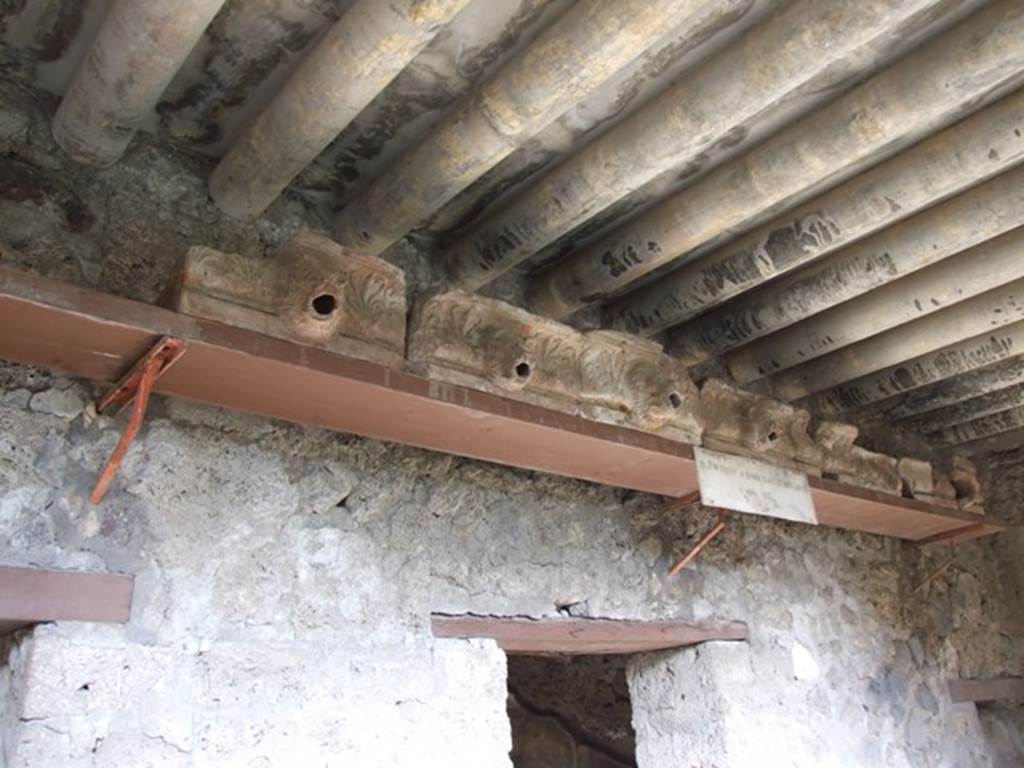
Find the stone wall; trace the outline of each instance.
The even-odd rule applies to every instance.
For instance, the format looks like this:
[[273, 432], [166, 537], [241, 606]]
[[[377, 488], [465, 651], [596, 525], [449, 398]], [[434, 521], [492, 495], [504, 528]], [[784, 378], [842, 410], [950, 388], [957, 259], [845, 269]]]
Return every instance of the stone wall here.
[[0, 766], [6, 766], [7, 746], [16, 724], [14, 693], [12, 686], [12, 668], [14, 664], [14, 649], [22, 636], [22, 632], [0, 638]]
[[[118, 438], [121, 421], [94, 415], [92, 386], [19, 366], [0, 368], [0, 563], [129, 572], [137, 576], [133, 618], [125, 627], [61, 623], [27, 633], [0, 677], [10, 714], [0, 718], [7, 768], [152, 766], [509, 766], [504, 656], [490, 643], [432, 639], [430, 611], [549, 616], [573, 602], [594, 616], [746, 621], [750, 644], [713, 646], [635, 659], [629, 672], [640, 768], [719, 765], [798, 766], [982, 766], [995, 764], [994, 732], [1013, 742], [1013, 716], [981, 719], [973, 707], [952, 707], [943, 688], [947, 676], [992, 676], [1020, 670], [1019, 596], [1006, 578], [1004, 544], [987, 540], [966, 545], [952, 574], [918, 594], [913, 588], [947, 553], [910, 547], [894, 540], [739, 516], [689, 570], [669, 580], [666, 568], [712, 521], [699, 510], [662, 517], [657, 498], [155, 398], [150, 418], [102, 506], [91, 507], [85, 497]], [[300, 226], [317, 228], [320, 214], [286, 198], [256, 225], [243, 226], [221, 218], [204, 195], [206, 164], [142, 143], [112, 170], [85, 172], [66, 164], [47, 141], [47, 101], [16, 89], [5, 95], [0, 152], [0, 233], [3, 262], [152, 301], [187, 246], [198, 243], [260, 256]], [[433, 272], [414, 251], [398, 249], [393, 257], [421, 287]], [[1016, 512], [1017, 495], [993, 493], [995, 512]]]

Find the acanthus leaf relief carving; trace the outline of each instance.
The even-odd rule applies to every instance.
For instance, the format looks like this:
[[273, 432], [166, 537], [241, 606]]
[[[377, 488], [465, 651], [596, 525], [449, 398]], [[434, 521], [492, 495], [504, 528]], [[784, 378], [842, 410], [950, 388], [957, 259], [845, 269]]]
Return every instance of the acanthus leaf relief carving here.
[[814, 433], [815, 440], [823, 451], [823, 471], [839, 481], [896, 495], [901, 493], [902, 483], [896, 458], [868, 450], [855, 444], [859, 431], [855, 425], [831, 421], [817, 423]]
[[806, 411], [766, 397], [750, 393], [722, 380], [713, 378], [705, 381], [700, 389], [705, 421], [703, 443], [709, 448], [761, 458], [798, 469], [814, 475], [820, 475], [823, 461], [822, 450], [812, 439], [808, 431], [811, 415]]
[[406, 302], [404, 276], [401, 270], [377, 258], [355, 252], [315, 233], [298, 233], [271, 258], [265, 259], [221, 252], [201, 246], [190, 248], [165, 303], [181, 312], [242, 327], [398, 368], [404, 359]]
[[[505, 395], [521, 392], [540, 378], [528, 313], [497, 301], [484, 299], [462, 291], [454, 291], [427, 298], [414, 314], [410, 334], [408, 361], [411, 370], [427, 377]], [[547, 405], [554, 405], [538, 391], [533, 399]]]
[[690, 442], [699, 442], [701, 427], [698, 394], [684, 368], [666, 355], [656, 343], [612, 331], [582, 333], [566, 325], [530, 313], [503, 302], [457, 291], [429, 297], [415, 313], [409, 344], [409, 369], [422, 375], [489, 391], [599, 421], [627, 426]]

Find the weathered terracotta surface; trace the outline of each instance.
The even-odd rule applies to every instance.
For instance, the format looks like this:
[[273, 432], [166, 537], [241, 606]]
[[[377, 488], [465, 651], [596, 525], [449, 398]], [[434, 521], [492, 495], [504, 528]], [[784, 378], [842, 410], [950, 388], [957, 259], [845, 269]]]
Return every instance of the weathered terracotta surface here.
[[704, 444], [710, 448], [753, 456], [800, 469], [810, 474], [821, 475], [824, 451], [812, 440], [808, 430], [811, 415], [806, 411], [772, 399], [750, 393], [719, 379], [709, 379], [700, 387], [705, 421]]
[[955, 499], [956, 493], [946, 473], [934, 467], [931, 462], [910, 458], [901, 458], [898, 465], [899, 472], [903, 482], [904, 494], [920, 500], [948, 507], [957, 507]]
[[875, 453], [854, 444], [860, 432], [856, 426], [840, 422], [826, 421], [817, 424], [814, 433], [815, 442], [823, 449], [823, 471], [844, 482], [897, 495], [901, 493], [902, 484], [897, 459], [883, 454]]
[[950, 479], [955, 491], [958, 505], [962, 510], [984, 514], [984, 496], [976, 464], [967, 458], [959, 455], [954, 455], [951, 462]]
[[629, 334], [611, 331], [592, 331], [583, 335], [583, 349], [579, 360], [580, 393], [585, 415], [596, 420], [622, 424], [687, 442], [699, 443], [703, 427], [699, 393], [682, 363], [662, 352], [661, 344]]
[[311, 233], [299, 233], [269, 260], [221, 252], [202, 246], [190, 248], [166, 303], [180, 312], [211, 319], [399, 368], [404, 358], [406, 313], [405, 280], [399, 269], [379, 259], [344, 248], [328, 238]]
[[618, 424], [693, 443], [699, 442], [701, 430], [698, 392], [683, 367], [663, 352], [658, 344], [615, 332], [582, 332], [499, 301], [457, 291], [429, 297], [414, 315], [408, 353], [409, 368], [425, 376], [496, 393], [603, 422]]
[[458, 291], [429, 297], [414, 315], [410, 330], [408, 361], [410, 369], [427, 377], [513, 397], [567, 412], [579, 413], [575, 371], [581, 345], [578, 332], [559, 323], [530, 315], [525, 311], [494, 300]]

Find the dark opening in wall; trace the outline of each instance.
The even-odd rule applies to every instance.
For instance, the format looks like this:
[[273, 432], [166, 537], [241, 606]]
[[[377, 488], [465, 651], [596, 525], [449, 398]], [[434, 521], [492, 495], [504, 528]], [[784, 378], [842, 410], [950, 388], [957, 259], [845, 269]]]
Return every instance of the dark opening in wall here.
[[628, 655], [609, 656], [510, 656], [508, 660], [508, 710], [512, 728], [512, 761], [515, 768], [635, 768], [635, 736], [632, 724], [632, 712], [625, 670]]

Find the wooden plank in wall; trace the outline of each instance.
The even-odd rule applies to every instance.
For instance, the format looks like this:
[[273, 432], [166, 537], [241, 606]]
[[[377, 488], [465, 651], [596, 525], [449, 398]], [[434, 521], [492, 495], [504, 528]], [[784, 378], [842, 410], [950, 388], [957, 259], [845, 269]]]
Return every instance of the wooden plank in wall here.
[[[186, 340], [188, 351], [156, 384], [159, 393], [261, 415], [527, 469], [536, 470], [676, 498], [698, 489], [692, 446], [649, 434], [588, 420], [471, 389], [421, 378], [402, 371], [187, 315], [0, 266], [0, 359], [40, 366], [99, 381], [114, 381], [164, 335]], [[982, 523], [976, 535], [987, 535], [1008, 527], [997, 520], [810, 477], [820, 524], [916, 540]]]
[[965, 678], [948, 680], [950, 699], [955, 703], [977, 703], [1006, 700], [1024, 700], [1024, 679], [1015, 677], [992, 679], [971, 679]]
[[0, 634], [34, 623], [63, 620], [124, 623], [129, 620], [135, 579], [128, 575], [49, 570], [34, 568], [0, 566]]
[[552, 654], [585, 655], [625, 654], [662, 650], [693, 645], [712, 640], [733, 641], [747, 640], [747, 626], [737, 622], [721, 624], [696, 624], [678, 621], [652, 621], [573, 618], [532, 619], [523, 617], [506, 617], [434, 614], [431, 618], [433, 635], [440, 638], [491, 638], [507, 653], [514, 655], [543, 655]]

